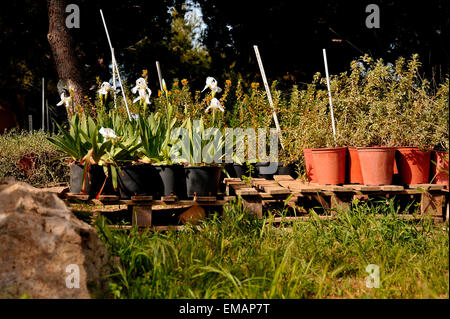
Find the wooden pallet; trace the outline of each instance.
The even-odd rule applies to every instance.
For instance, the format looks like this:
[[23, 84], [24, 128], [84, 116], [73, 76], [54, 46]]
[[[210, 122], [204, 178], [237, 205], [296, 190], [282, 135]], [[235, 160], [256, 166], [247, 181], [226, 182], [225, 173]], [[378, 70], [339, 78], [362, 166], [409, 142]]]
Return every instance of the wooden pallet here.
[[[181, 200], [174, 196], [165, 196], [159, 199], [155, 199], [150, 196], [134, 196], [129, 199], [122, 199], [114, 195], [104, 195], [92, 200], [88, 195], [75, 194], [60, 192], [61, 196], [69, 201], [83, 202], [89, 204], [114, 205], [126, 205], [132, 214], [132, 224], [141, 227], [150, 227], [156, 230], [182, 229], [182, 226], [155, 226], [152, 222], [152, 212], [156, 210], [176, 208], [190, 208], [196, 206], [222, 206], [238, 197], [242, 200], [244, 207], [259, 218], [263, 218], [263, 207], [274, 203], [283, 201], [293, 207], [298, 207], [307, 202], [313, 202], [317, 203], [330, 214], [320, 216], [321, 220], [333, 218], [337, 210], [347, 208], [354, 199], [367, 199], [374, 196], [392, 196], [403, 195], [420, 197], [421, 216], [430, 215], [435, 220], [448, 220], [449, 211], [448, 190], [444, 185], [431, 184], [403, 185], [386, 185], [374, 186], [353, 184], [339, 185], [323, 185], [305, 182], [286, 175], [275, 175], [273, 180], [254, 178], [248, 182], [237, 178], [224, 178], [225, 193], [217, 196], [198, 196], [188, 200]], [[285, 217], [283, 221], [310, 220], [308, 214], [294, 217]], [[398, 218], [417, 218], [407, 214]], [[282, 220], [276, 217], [275, 222], [279, 222]]]
[[225, 196], [222, 194], [218, 194], [218, 196], [196, 196], [192, 199], [185, 199], [181, 200], [174, 196], [165, 196], [158, 200], [154, 200], [152, 196], [133, 196], [129, 199], [121, 199], [116, 195], [102, 195], [95, 199], [91, 199], [89, 195], [79, 194], [65, 193], [64, 198], [70, 202], [81, 202], [86, 204], [105, 205], [125, 205], [130, 213], [132, 214], [132, 225], [135, 225], [139, 227], [152, 227], [152, 215], [153, 211], [166, 209], [189, 208], [196, 206], [222, 206], [235, 199], [235, 196]]
[[396, 185], [383, 185], [375, 186], [354, 184], [342, 185], [323, 185], [296, 180], [287, 175], [275, 175], [273, 180], [269, 180], [257, 178], [252, 179], [251, 183], [253, 190], [246, 184], [238, 179], [229, 179], [224, 182], [227, 184], [227, 191], [233, 190], [236, 195], [240, 195], [240, 192], [257, 196], [254, 190], [258, 192], [262, 199], [261, 204], [270, 203], [284, 199], [290, 198], [290, 203], [301, 201], [314, 201], [319, 203], [325, 210], [329, 210], [333, 213], [337, 209], [345, 209], [350, 205], [353, 199], [367, 199], [370, 197], [382, 195], [387, 197], [401, 195], [410, 195], [408, 196], [420, 195], [421, 209], [421, 215], [441, 216], [444, 220], [448, 219], [448, 213], [443, 213], [443, 207], [447, 204], [446, 208], [448, 212], [448, 189], [445, 189], [445, 185], [434, 184]]

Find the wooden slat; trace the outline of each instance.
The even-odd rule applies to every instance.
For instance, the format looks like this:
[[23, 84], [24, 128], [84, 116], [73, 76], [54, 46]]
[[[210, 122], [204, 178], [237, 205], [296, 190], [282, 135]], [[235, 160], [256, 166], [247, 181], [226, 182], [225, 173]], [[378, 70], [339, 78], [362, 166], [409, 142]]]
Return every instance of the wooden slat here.
[[89, 195], [87, 194], [79, 194], [71, 193], [67, 193], [66, 196], [66, 198], [71, 199], [75, 199], [85, 201], [89, 200]]
[[411, 184], [406, 186], [410, 189], [415, 189], [432, 190], [441, 190], [445, 188], [445, 185], [441, 184]]
[[273, 177], [275, 181], [294, 181], [294, 179], [289, 175], [274, 175]]
[[193, 201], [196, 202], [216, 202], [217, 200], [216, 196], [194, 196], [194, 197]]
[[383, 185], [381, 186], [380, 186], [382, 191], [390, 192], [393, 191], [403, 191], [404, 189], [404, 187], [400, 185]]
[[291, 191], [288, 189], [282, 187], [276, 186], [263, 186], [262, 188], [264, 191], [265, 192], [271, 195], [287, 195], [291, 194]]
[[253, 188], [243, 187], [245, 188], [242, 188], [235, 190], [236, 195], [245, 196], [255, 196], [259, 194], [258, 191]]
[[178, 201], [178, 197], [173, 195], [169, 196], [163, 196], [161, 197], [161, 201], [166, 202], [174, 202]]
[[348, 187], [336, 185], [318, 185], [322, 190], [334, 192], [351, 192], [355, 190], [350, 187]]
[[345, 184], [344, 187], [349, 187], [355, 190], [364, 191], [378, 191], [382, 190], [381, 187], [382, 186], [363, 185], [361, 184]]
[[255, 180], [257, 181], [252, 181], [252, 184], [259, 190], [261, 190], [269, 194], [274, 195], [287, 195], [291, 193], [289, 189], [282, 187], [281, 188], [277, 182], [278, 181], [270, 180]]
[[237, 195], [257, 195], [258, 193], [256, 189], [249, 187], [244, 183], [239, 183], [241, 184], [231, 184], [230, 186], [236, 194]]
[[291, 181], [279, 181], [278, 183], [282, 186], [292, 191], [293, 191], [301, 193], [314, 193], [319, 192], [322, 190], [318, 187], [312, 186], [311, 185], [298, 180], [295, 180]]
[[241, 182], [243, 181], [239, 178], [224, 178], [223, 182], [226, 184], [232, 182]]
[[120, 196], [114, 195], [100, 195], [98, 199], [99, 201], [104, 202], [118, 202], [120, 198], [118, 197]]
[[138, 202], [143, 201], [151, 201], [153, 200], [153, 196], [131, 196], [131, 200], [134, 201]]

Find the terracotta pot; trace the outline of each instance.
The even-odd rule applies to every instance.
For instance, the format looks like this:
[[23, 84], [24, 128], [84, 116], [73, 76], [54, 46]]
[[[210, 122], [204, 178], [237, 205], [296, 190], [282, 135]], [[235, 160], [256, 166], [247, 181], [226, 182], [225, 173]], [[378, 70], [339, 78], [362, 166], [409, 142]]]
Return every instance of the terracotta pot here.
[[348, 147], [347, 162], [347, 177], [346, 179], [348, 183], [353, 184], [364, 184], [361, 169], [359, 158], [358, 151], [356, 147]]
[[347, 147], [339, 147], [337, 148], [314, 148], [311, 150], [314, 166], [314, 172], [317, 179], [317, 183], [322, 184], [327, 184], [334, 185], [341, 184], [345, 183], [345, 173], [346, 159]]
[[397, 147], [396, 154], [396, 160], [399, 173], [400, 177], [400, 182], [403, 184], [423, 184], [428, 183], [429, 179], [431, 151], [423, 151], [416, 147]]
[[312, 148], [305, 148], [304, 150], [303, 148], [305, 166], [306, 168], [306, 172], [308, 179], [309, 182], [317, 183], [317, 179], [314, 172], [314, 164], [312, 156]]
[[391, 147], [357, 147], [364, 184], [367, 185], [388, 185], [392, 183], [395, 155], [395, 148]]
[[440, 151], [433, 151], [431, 156], [430, 173], [430, 178], [433, 184], [442, 184], [446, 185], [446, 188], [449, 188], [449, 153]]

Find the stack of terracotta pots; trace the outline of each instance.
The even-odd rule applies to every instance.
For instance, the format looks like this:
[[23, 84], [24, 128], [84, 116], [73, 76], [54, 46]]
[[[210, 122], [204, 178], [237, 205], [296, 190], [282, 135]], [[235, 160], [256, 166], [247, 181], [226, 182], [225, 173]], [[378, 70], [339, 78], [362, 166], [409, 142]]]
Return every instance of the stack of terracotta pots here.
[[347, 183], [352, 184], [377, 185], [388, 185], [393, 183], [394, 177], [398, 178], [394, 181], [404, 185], [433, 183], [449, 185], [449, 177], [448, 173], [449, 163], [448, 153], [421, 149], [417, 147], [340, 147], [336, 148], [308, 148], [303, 150], [306, 169], [308, 180], [313, 183], [334, 185]]

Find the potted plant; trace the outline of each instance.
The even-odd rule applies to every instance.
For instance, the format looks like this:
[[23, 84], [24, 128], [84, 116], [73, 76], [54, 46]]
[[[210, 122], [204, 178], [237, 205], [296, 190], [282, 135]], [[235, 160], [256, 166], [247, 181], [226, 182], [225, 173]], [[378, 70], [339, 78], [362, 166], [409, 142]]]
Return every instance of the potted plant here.
[[[182, 199], [186, 197], [186, 186], [184, 174], [184, 166], [172, 160], [172, 145], [177, 141], [171, 138], [171, 134], [177, 120], [173, 116], [173, 106], [167, 99], [166, 110], [166, 117], [162, 116], [160, 112], [152, 113], [145, 119], [140, 118], [139, 134], [140, 134], [142, 145], [140, 149], [140, 160], [145, 163], [152, 163], [157, 175], [153, 182], [155, 185], [155, 194], [157, 197], [174, 195]], [[167, 95], [167, 90], [164, 82], [163, 86]]]
[[342, 139], [339, 130], [336, 136], [333, 134], [326, 96], [328, 94], [323, 90], [318, 90], [316, 99], [304, 112], [308, 114], [308, 121], [303, 122], [303, 128], [302, 133], [305, 138], [303, 146], [304, 159], [309, 181], [321, 184], [341, 184], [345, 183], [345, 165], [347, 148], [338, 145], [345, 145], [345, 141]]
[[75, 113], [69, 120], [69, 131], [67, 131], [55, 122], [60, 134], [47, 139], [52, 143], [64, 154], [69, 158], [70, 178], [70, 192], [92, 195], [97, 195], [107, 184], [107, 176], [102, 168], [99, 164], [101, 158], [104, 154], [109, 145], [108, 143], [99, 143], [98, 125], [92, 117], [81, 115]]
[[434, 116], [434, 131], [433, 140], [434, 150], [432, 153], [431, 159], [430, 182], [437, 184], [444, 184], [449, 189], [449, 116], [448, 118], [449, 110], [449, 79], [447, 78], [445, 82], [441, 86], [437, 92], [435, 98], [435, 102], [433, 106]]
[[224, 144], [223, 135], [218, 133], [210, 139], [205, 139], [206, 131], [204, 124], [203, 117], [198, 120], [193, 121], [189, 118], [186, 119], [182, 126], [186, 131], [189, 145], [183, 145], [183, 152], [178, 159], [185, 164], [184, 170], [185, 170], [187, 197], [201, 196], [215, 196], [219, 190], [220, 178], [222, 167], [222, 156], [219, 151], [223, 148]]
[[119, 193], [121, 198], [129, 198], [135, 195], [153, 195], [152, 183], [147, 182], [153, 179], [155, 174], [152, 166], [144, 164], [138, 161], [138, 151], [141, 147], [142, 142], [138, 133], [138, 124], [135, 120], [130, 121], [114, 113], [110, 113], [109, 118], [100, 120], [102, 126], [99, 131], [103, 138], [103, 143], [107, 143], [108, 146], [101, 158], [100, 165], [104, 166], [105, 172], [110, 172], [114, 190]]

